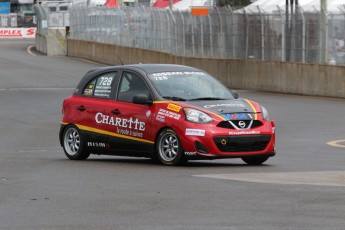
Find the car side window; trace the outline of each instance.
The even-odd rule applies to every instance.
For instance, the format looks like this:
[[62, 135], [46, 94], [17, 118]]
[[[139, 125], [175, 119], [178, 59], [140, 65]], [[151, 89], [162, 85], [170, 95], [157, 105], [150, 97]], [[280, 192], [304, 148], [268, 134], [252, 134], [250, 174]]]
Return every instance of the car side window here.
[[100, 98], [110, 98], [111, 91], [112, 87], [112, 83], [115, 78], [116, 74], [116, 72], [109, 72], [111, 73], [106, 73], [98, 76], [89, 82], [83, 90], [83, 96], [93, 97]]
[[119, 87], [118, 98], [119, 101], [132, 102], [133, 97], [138, 94], [146, 94], [150, 99], [150, 94], [148, 89], [144, 82], [140, 77], [135, 74], [128, 72], [123, 72], [121, 78]]

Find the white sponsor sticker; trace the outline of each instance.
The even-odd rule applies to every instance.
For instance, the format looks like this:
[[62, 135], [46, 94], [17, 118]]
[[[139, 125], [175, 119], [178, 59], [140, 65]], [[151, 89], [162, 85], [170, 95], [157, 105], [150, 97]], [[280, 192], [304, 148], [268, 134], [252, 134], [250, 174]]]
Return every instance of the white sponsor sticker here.
[[181, 116], [182, 115], [171, 111], [169, 111], [164, 109], [160, 109], [158, 112], [158, 115], [161, 116], [169, 118], [172, 118], [176, 120], [179, 120]]
[[196, 152], [185, 152], [185, 155], [188, 156], [195, 156], [196, 154]]
[[186, 133], [184, 133], [188, 136], [205, 136], [205, 130], [195, 129], [186, 129]]
[[260, 135], [260, 131], [241, 131], [239, 132], [229, 132], [229, 135], [232, 136], [248, 135]]

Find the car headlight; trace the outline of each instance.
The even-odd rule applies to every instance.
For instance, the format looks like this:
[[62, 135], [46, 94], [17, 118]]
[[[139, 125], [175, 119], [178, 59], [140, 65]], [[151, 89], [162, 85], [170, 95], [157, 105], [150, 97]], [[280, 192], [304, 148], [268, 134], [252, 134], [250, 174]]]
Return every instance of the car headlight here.
[[201, 111], [194, 109], [188, 108], [184, 108], [184, 111], [187, 122], [188, 121], [196, 123], [208, 123], [213, 121], [213, 118], [207, 114]]
[[267, 109], [265, 107], [261, 106], [262, 115], [264, 120], [269, 120], [269, 115]]

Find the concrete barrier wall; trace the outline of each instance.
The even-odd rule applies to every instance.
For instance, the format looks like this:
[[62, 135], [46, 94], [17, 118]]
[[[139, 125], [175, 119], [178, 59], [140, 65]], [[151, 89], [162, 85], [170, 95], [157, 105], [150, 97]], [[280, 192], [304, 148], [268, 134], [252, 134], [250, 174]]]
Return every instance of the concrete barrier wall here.
[[35, 44], [36, 50], [37, 50], [49, 56], [67, 55], [66, 54], [66, 39], [65, 33], [66, 35], [65, 29], [48, 29], [48, 34], [46, 35], [38, 33], [36, 33]]
[[188, 65], [202, 69], [210, 73], [230, 88], [237, 89], [246, 89], [280, 93], [330, 97], [345, 98], [345, 66], [339, 66], [308, 64], [281, 62], [275, 62], [248, 60], [220, 59], [194, 58], [177, 56], [166, 53], [129, 47], [124, 47], [77, 40], [68, 40], [68, 46], [67, 55], [75, 57], [83, 58], [111, 65], [129, 64], [140, 63], [167, 63]]
[[35, 40], [35, 46], [36, 50], [42, 53], [47, 54], [47, 47], [46, 36], [39, 33], [36, 33]]

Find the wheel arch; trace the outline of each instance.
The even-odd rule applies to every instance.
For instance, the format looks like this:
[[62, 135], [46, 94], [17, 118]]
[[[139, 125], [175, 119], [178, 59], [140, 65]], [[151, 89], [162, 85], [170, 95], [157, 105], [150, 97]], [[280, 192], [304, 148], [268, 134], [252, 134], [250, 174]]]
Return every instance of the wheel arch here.
[[60, 142], [64, 150], [66, 156], [71, 160], [85, 160], [89, 157], [91, 153], [86, 149], [85, 141], [81, 130], [78, 126], [72, 123], [68, 124], [64, 122], [61, 126], [60, 131]]
[[157, 144], [157, 140], [159, 136], [159, 135], [162, 131], [166, 129], [170, 129], [174, 131], [179, 137], [181, 144], [183, 150], [183, 144], [181, 140], [180, 135], [176, 130], [177, 129], [175, 129], [170, 126], [164, 126], [160, 128], [157, 132], [155, 136], [154, 142], [155, 148]]
[[81, 130], [79, 126], [75, 124], [71, 123], [61, 123], [59, 135], [59, 138], [61, 146], [63, 147], [63, 135], [66, 129], [70, 126], [75, 126], [80, 132], [80, 136], [81, 134], [84, 138], [84, 134], [83, 130]]
[[[179, 133], [173, 128], [169, 126], [165, 126], [160, 128], [157, 132], [155, 140], [155, 150], [153, 154], [153, 159], [162, 163], [165, 165], [178, 165], [187, 162], [186, 158], [185, 157], [184, 151]], [[161, 148], [160, 143], [162, 143], [162, 134], [165, 140], [166, 137], [164, 136], [169, 135], [174, 135], [178, 142], [176, 154], [172, 159], [168, 159], [162, 156], [162, 154], [161, 149], [157, 148]], [[169, 147], [167, 148], [173, 148], [171, 147], [173, 146]], [[169, 158], [172, 156], [168, 157]]]
[[60, 145], [63, 147], [63, 135], [66, 128], [70, 125], [72, 124], [68, 123], [61, 123], [60, 127], [59, 136]]

